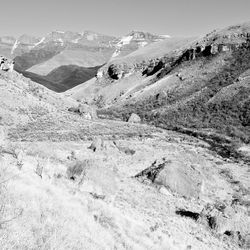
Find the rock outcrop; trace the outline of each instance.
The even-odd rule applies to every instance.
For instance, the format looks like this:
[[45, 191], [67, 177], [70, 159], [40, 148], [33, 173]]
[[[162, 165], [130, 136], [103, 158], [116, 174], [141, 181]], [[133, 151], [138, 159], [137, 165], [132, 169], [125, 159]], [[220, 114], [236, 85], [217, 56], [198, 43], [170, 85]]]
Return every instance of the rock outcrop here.
[[115, 81], [127, 76], [135, 72], [141, 72], [143, 75], [150, 76], [164, 69], [168, 73], [172, 70], [182, 62], [187, 61], [194, 60], [201, 57], [206, 57], [215, 55], [219, 53], [229, 52], [237, 50], [241, 45], [246, 43], [250, 38], [250, 31], [247, 27], [239, 29], [237, 26], [233, 26], [225, 30], [213, 32], [201, 39], [185, 46], [180, 49], [164, 55], [159, 58], [152, 58], [146, 61], [143, 60], [133, 64], [120, 61], [113, 61], [109, 64], [100, 69], [97, 75], [98, 79], [101, 81], [102, 78], [106, 80], [109, 79], [112, 81]]
[[141, 118], [137, 115], [138, 114], [132, 113], [128, 120], [129, 123], [140, 123], [141, 122]]
[[151, 180], [155, 184], [167, 188], [170, 192], [175, 193], [186, 198], [199, 198], [202, 190], [202, 177], [199, 171], [178, 161], [170, 161], [163, 159], [163, 162], [161, 163], [155, 161], [150, 167], [144, 170], [135, 176], [137, 178], [145, 178]]
[[68, 109], [68, 111], [76, 113], [82, 116], [86, 119], [90, 120], [95, 119], [97, 119], [97, 115], [96, 110], [95, 108], [90, 106], [86, 104], [81, 104], [77, 107], [72, 107]]
[[102, 150], [104, 147], [104, 140], [102, 138], [98, 137], [97, 138], [96, 137], [88, 148], [92, 150], [94, 152]]
[[8, 72], [6, 71], [12, 72], [14, 68], [14, 64], [15, 62], [6, 58], [2, 56], [0, 58], [0, 70], [3, 71]]

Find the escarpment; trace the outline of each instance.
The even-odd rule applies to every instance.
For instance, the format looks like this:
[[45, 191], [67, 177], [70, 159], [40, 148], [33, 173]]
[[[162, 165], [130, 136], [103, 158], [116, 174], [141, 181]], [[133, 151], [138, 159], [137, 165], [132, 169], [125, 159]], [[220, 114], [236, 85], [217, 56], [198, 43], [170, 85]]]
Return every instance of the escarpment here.
[[233, 28], [230, 33], [225, 35], [221, 35], [220, 32], [213, 32], [201, 39], [186, 45], [183, 47], [161, 56], [162, 57], [151, 58], [147, 60], [142, 60], [138, 62], [134, 63], [119, 60], [112, 61], [100, 69], [99, 70], [97, 75], [97, 79], [101, 82], [105, 79], [111, 82], [114, 81], [119, 80], [135, 72], [139, 72], [144, 76], [151, 76], [164, 70], [163, 76], [169, 73], [177, 66], [183, 62], [188, 61], [195, 60], [203, 57], [206, 58], [210, 56], [214, 56], [220, 53], [229, 53], [237, 50], [239, 47], [244, 46], [249, 43], [250, 39], [250, 32], [245, 32], [241, 31], [233, 32], [235, 30]]

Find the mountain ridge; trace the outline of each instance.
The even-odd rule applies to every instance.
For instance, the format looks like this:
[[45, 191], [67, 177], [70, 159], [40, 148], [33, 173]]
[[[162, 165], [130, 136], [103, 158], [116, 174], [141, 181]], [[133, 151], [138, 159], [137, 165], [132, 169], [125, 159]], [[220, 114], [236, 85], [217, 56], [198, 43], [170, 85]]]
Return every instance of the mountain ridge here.
[[[148, 56], [147, 52], [150, 47], [139, 50], [129, 55], [111, 62], [99, 69], [97, 77], [84, 84], [81, 89], [80, 85], [67, 92], [69, 96], [92, 103], [96, 103], [103, 108], [100, 112], [109, 117], [116, 117], [126, 121], [132, 113], [138, 114], [144, 122], [163, 127], [173, 129], [177, 127], [200, 129], [210, 128], [234, 138], [249, 142], [249, 116], [248, 111], [249, 99], [247, 94], [249, 90], [249, 77], [242, 81], [242, 74], [247, 74], [249, 67], [250, 22], [239, 25], [236, 25], [212, 32], [203, 37], [187, 43], [175, 49], [157, 54], [159, 44], [152, 44], [152, 55]], [[222, 92], [227, 94], [229, 101], [217, 96]], [[235, 86], [235, 94], [229, 94]], [[223, 123], [222, 116], [227, 122]]]
[[[14, 59], [16, 63], [15, 68], [18, 72], [22, 73], [28, 77], [29, 75], [34, 80], [41, 84], [45, 84], [55, 90], [60, 90], [60, 92], [66, 90], [64, 85], [62, 88], [58, 88], [58, 83], [55, 83], [55, 88], [53, 88], [53, 82], [48, 82], [46, 76], [52, 71], [63, 66], [75, 65], [78, 69], [82, 68], [84, 72], [90, 71], [94, 68], [98, 69], [100, 65], [107, 63], [115, 55], [121, 54], [126, 55], [136, 50], [140, 47], [153, 43], [160, 40], [165, 40], [169, 36], [159, 36], [148, 33], [137, 31], [133, 31], [128, 34], [129, 41], [124, 38], [118, 38], [101, 34], [91, 31], [85, 31], [80, 33], [68, 31], [52, 31], [44, 37], [35, 39], [26, 35], [21, 36], [19, 40], [18, 38], [12, 48], [12, 54], [17, 55]], [[82, 77], [83, 82], [91, 78]], [[82, 82], [77, 81], [78, 84]], [[92, 78], [93, 74], [90, 75]]]

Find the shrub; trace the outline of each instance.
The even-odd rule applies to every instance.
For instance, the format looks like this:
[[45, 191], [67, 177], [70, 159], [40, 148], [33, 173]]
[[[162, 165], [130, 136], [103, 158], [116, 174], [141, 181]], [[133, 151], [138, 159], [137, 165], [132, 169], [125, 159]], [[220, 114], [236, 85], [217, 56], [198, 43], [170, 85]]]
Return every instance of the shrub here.
[[89, 160], [85, 160], [83, 161], [75, 161], [72, 165], [71, 164], [68, 168], [66, 173], [68, 178], [72, 180], [76, 180], [75, 179], [85, 175], [85, 171], [87, 167], [89, 162], [87, 161]]

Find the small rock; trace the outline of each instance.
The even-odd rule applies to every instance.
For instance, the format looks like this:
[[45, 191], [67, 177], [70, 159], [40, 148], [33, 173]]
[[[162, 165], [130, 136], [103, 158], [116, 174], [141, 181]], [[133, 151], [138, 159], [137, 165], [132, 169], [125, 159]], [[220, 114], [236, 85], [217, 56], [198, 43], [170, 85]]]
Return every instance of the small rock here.
[[168, 189], [164, 187], [160, 187], [159, 192], [164, 195], [169, 196], [173, 195], [167, 190]]
[[98, 137], [97, 139], [96, 137], [88, 148], [89, 149], [93, 150], [93, 152], [96, 152], [98, 150], [102, 150], [104, 146], [104, 143], [103, 139]]
[[136, 114], [134, 113], [133, 112], [128, 120], [129, 123], [140, 123], [141, 122], [141, 118]]

